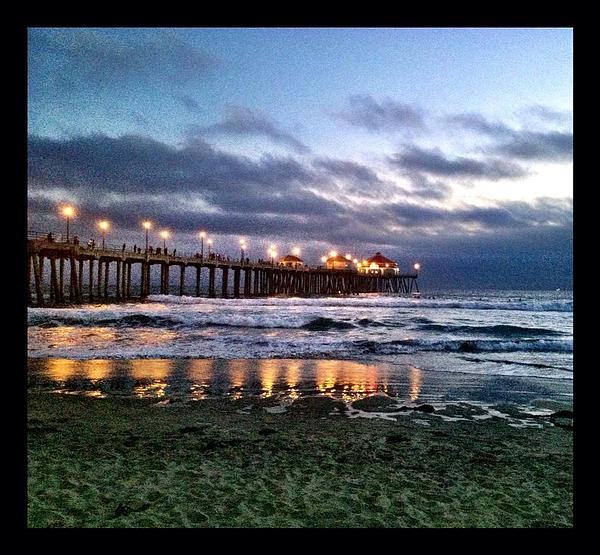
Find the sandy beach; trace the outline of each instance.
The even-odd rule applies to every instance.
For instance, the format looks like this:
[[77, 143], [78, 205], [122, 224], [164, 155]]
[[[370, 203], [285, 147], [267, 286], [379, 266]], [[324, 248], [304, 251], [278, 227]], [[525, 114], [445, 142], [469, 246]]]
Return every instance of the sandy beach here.
[[423, 404], [404, 408], [382, 393], [348, 404], [327, 396], [301, 396], [285, 405], [273, 397], [214, 398], [172, 402], [166, 399], [109, 396], [105, 398], [55, 393], [31, 388], [28, 393], [28, 527], [570, 527], [573, 523], [572, 446], [572, 414], [564, 403], [540, 402], [540, 414], [526, 413], [515, 404], [498, 404], [485, 415], [479, 406], [455, 401], [438, 410]]

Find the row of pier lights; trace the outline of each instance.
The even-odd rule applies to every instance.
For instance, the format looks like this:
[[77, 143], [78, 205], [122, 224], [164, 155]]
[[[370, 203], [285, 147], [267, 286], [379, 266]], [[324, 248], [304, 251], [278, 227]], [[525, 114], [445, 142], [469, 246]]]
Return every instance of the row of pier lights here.
[[[75, 209], [71, 206], [66, 206], [62, 208], [62, 213], [66, 220], [66, 241], [69, 242], [69, 236], [70, 222], [76, 215]], [[198, 235], [200, 239], [201, 249], [200, 256], [204, 259], [204, 239], [207, 238], [207, 245], [208, 255], [210, 258], [213, 239], [207, 237], [206, 231], [200, 231]], [[110, 222], [106, 220], [100, 220], [97, 225], [101, 232], [102, 240], [102, 249], [106, 248], [105, 247], [106, 232], [110, 229]], [[145, 252], [148, 252], [149, 246], [149, 231], [153, 226], [152, 222], [146, 220], [142, 222], [142, 226], [145, 231]], [[359, 269], [364, 266], [368, 265], [367, 259], [360, 261], [356, 258], [352, 258], [351, 254], [346, 254], [345, 258]], [[271, 244], [267, 250], [271, 264], [275, 264], [278, 254], [276, 245]], [[240, 260], [245, 260], [248, 247], [245, 239], [241, 237], [240, 242]], [[166, 242], [172, 233], [168, 230], [162, 229], [159, 234], [163, 241], [164, 253], [168, 247]], [[297, 247], [292, 248], [292, 254], [299, 257], [301, 250]], [[338, 253], [333, 249], [328, 255], [332, 258], [337, 257]], [[418, 272], [422, 266], [418, 263], [413, 264], [414, 270]], [[321, 262], [325, 264], [328, 258], [322, 255]]]

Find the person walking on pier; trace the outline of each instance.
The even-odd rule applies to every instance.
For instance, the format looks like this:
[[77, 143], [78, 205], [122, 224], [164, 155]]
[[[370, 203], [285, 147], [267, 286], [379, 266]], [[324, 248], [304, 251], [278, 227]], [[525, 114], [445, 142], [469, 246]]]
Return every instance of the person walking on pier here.
[[48, 243], [49, 242], [54, 242], [54, 240], [53, 236], [51, 232], [49, 232], [47, 236]]
[[135, 243], [133, 247], [133, 252], [136, 253], [137, 253], [137, 246]]
[[126, 243], [123, 243], [122, 248], [122, 252], [124, 253], [126, 249]]

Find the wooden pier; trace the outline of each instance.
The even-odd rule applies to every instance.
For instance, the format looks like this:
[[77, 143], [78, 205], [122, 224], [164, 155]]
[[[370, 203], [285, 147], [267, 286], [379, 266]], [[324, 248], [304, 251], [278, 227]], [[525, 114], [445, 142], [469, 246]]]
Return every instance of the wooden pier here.
[[[417, 274], [383, 276], [362, 274], [352, 270], [336, 270], [309, 267], [293, 268], [274, 264], [239, 261], [226, 261], [190, 256], [176, 256], [161, 254], [140, 253], [111, 247], [101, 248], [53, 241], [41, 236], [28, 239], [27, 249], [28, 304], [34, 306], [72, 304], [145, 298], [158, 285], [158, 293], [184, 295], [186, 271], [189, 267], [195, 271], [195, 287], [191, 290], [195, 296], [222, 297], [300, 296], [323, 295], [346, 295], [364, 293], [385, 293], [410, 294], [414, 290], [418, 292]], [[172, 292], [169, 279], [172, 267], [178, 267], [179, 280], [177, 290]], [[152, 284], [152, 266], [160, 266], [160, 278]], [[208, 274], [207, 287], [201, 288], [201, 276]], [[135, 264], [140, 266], [135, 272], [137, 283], [133, 283], [132, 272]], [[49, 266], [49, 276], [44, 276], [46, 266]]]

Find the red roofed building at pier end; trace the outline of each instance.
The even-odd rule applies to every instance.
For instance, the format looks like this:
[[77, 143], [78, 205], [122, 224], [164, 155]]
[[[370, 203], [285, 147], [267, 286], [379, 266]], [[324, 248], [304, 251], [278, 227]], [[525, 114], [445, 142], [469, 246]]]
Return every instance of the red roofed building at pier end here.
[[398, 264], [394, 261], [386, 257], [379, 252], [376, 252], [373, 256], [357, 264], [357, 269], [359, 273], [379, 275], [398, 275], [400, 271]]

